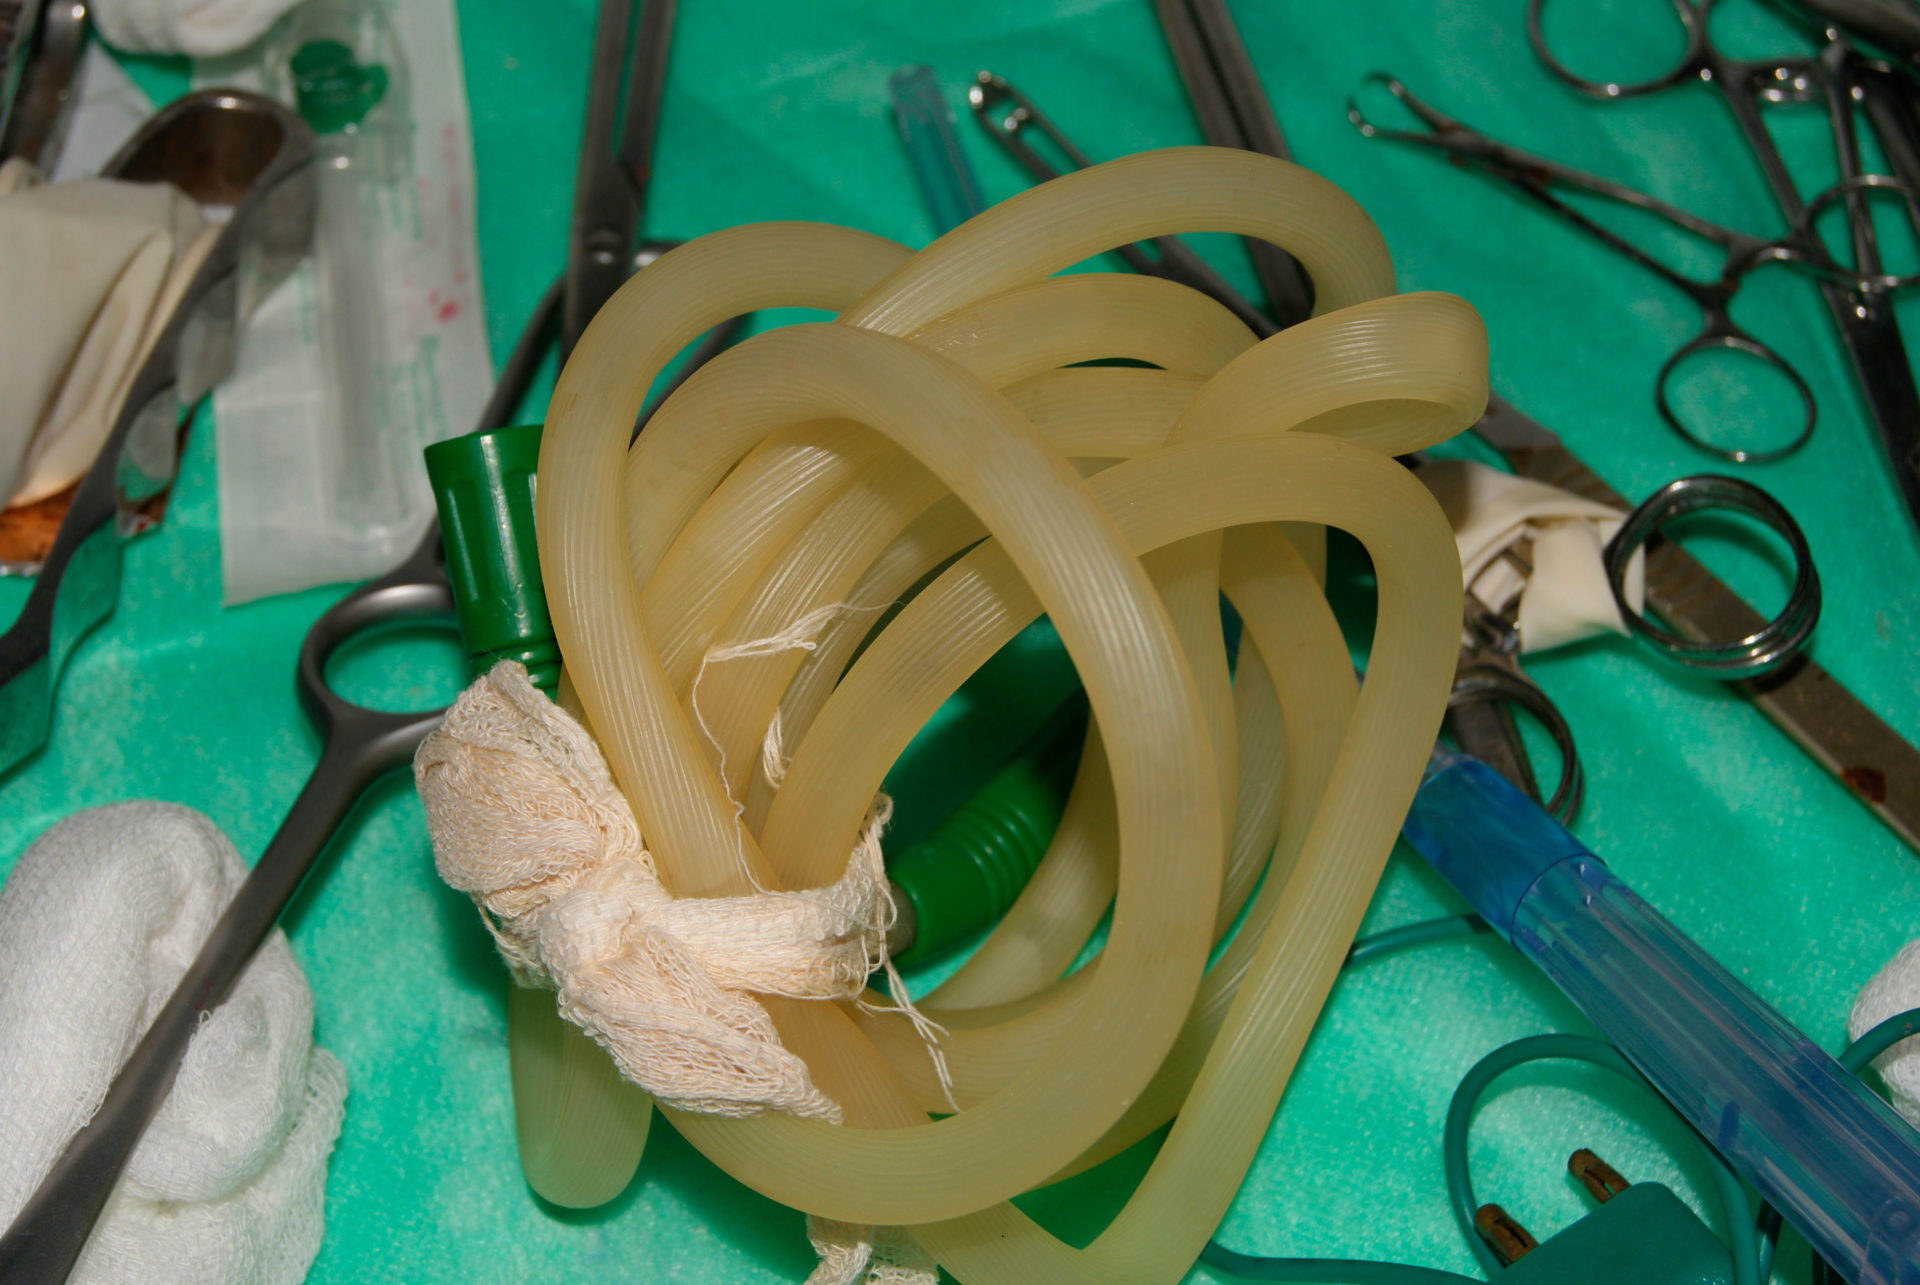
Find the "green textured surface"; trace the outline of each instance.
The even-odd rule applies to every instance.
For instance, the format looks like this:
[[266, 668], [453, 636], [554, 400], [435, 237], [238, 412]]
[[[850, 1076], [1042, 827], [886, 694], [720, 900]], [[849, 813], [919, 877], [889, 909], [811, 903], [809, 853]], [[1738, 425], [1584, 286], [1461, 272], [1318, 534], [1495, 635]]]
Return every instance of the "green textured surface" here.
[[[1516, 143], [1648, 188], [1700, 212], [1757, 231], [1775, 231], [1760, 181], [1714, 94], [1697, 84], [1647, 103], [1593, 105], [1554, 83], [1526, 47], [1522, 3], [1240, 0], [1241, 27], [1300, 160], [1349, 189], [1382, 226], [1405, 288], [1456, 290], [1486, 316], [1498, 386], [1630, 496], [1709, 464], [1659, 425], [1649, 394], [1654, 371], [1699, 319], [1684, 297], [1566, 231], [1502, 188], [1426, 154], [1360, 139], [1343, 118], [1344, 98], [1371, 69], [1391, 69], [1438, 106]], [[316, 986], [318, 1037], [346, 1063], [352, 1092], [328, 1187], [328, 1228], [315, 1282], [588, 1280], [798, 1282], [811, 1264], [799, 1217], [746, 1192], [658, 1127], [638, 1182], [608, 1209], [584, 1216], [543, 1209], [527, 1192], [513, 1159], [501, 971], [468, 904], [435, 882], [418, 803], [397, 780], [375, 791], [288, 922], [295, 951]], [[887, 118], [885, 78], [900, 63], [928, 61], [955, 96], [982, 65], [1007, 75], [1096, 157], [1197, 139], [1145, 0], [1010, 0], [943, 6], [742, 3], [683, 5], [646, 231], [676, 237], [764, 218], [831, 219], [918, 244], [930, 229]], [[1920, 864], [1758, 715], [1709, 683], [1672, 677], [1611, 640], [1539, 660], [1532, 672], [1566, 710], [1586, 753], [1591, 785], [1577, 832], [1637, 889], [1822, 1045], [1838, 1048], [1853, 991], [1920, 926]], [[201, 807], [249, 854], [261, 850], [318, 754], [293, 695], [293, 657], [302, 634], [337, 589], [220, 609], [211, 425], [202, 417], [168, 526], [130, 548], [120, 609], [68, 666], [50, 748], [0, 785], [0, 869], [45, 827], [81, 807], [144, 795]], [[1473, 1271], [1446, 1209], [1437, 1141], [1446, 1101], [1461, 1073], [1498, 1042], [1583, 1024], [1501, 944], [1481, 937], [1389, 957], [1342, 978], [1220, 1239], [1241, 1252], [1389, 1258]], [[1817, 658], [1910, 738], [1919, 735], [1920, 557], [1882, 472], [1837, 342], [1810, 286], [1770, 268], [1737, 311], [1806, 373], [1824, 414], [1813, 444], [1793, 460], [1744, 471], [1785, 499], [1805, 526], [1828, 588]], [[460, 7], [478, 167], [481, 264], [496, 356], [560, 264], [592, 21], [589, 4], [480, 0]], [[1592, 1145], [1629, 1177], [1665, 1181], [1698, 1208], [1701, 1179], [1670, 1125], [1597, 1072], [1557, 1065], [1516, 1072], [1484, 1106], [1472, 1148], [1479, 1187], [1544, 1238], [1587, 1207], [1561, 1167], [1575, 1145]], [[1582, 64], [1633, 66], [1669, 48], [1660, 0], [1600, 7]], [[1089, 1238], [1145, 1157], [1027, 1202], [1076, 1240]], [[1370, 914], [1372, 929], [1456, 908], [1431, 877], [1400, 855]], [[383, 682], [418, 702], [451, 690], [461, 667], [444, 643], [393, 665]], [[962, 136], [993, 199], [1021, 185], [1013, 169], [963, 120]], [[1781, 133], [1815, 173], [1823, 128], [1811, 114], [1782, 112]], [[177, 65], [147, 63], [143, 83], [181, 88]], [[1731, 547], [1717, 551], [1756, 584], [1767, 575]], [[25, 587], [0, 584], [0, 619], [15, 610]], [[1746, 0], [1733, 0], [1728, 28], [1754, 25]], [[1804, 1253], [1791, 1252], [1783, 1275], [1804, 1282]]]

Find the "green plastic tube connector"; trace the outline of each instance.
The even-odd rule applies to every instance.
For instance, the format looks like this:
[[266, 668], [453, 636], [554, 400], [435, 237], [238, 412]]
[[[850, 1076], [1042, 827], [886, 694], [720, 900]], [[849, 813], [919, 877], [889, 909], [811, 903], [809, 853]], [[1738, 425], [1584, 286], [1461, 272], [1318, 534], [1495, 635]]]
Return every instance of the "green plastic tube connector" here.
[[1071, 791], [1089, 715], [1084, 691], [1067, 698], [1010, 761], [925, 837], [888, 863], [899, 917], [889, 939], [889, 950], [900, 963], [910, 964], [942, 952], [998, 920], [1019, 896], [1050, 844]]
[[534, 424], [468, 434], [431, 445], [423, 452], [439, 516], [460, 632], [472, 675], [478, 678], [503, 659], [524, 664], [533, 683], [551, 697], [557, 688], [561, 661], [542, 580], [535, 538], [536, 477], [542, 426]]

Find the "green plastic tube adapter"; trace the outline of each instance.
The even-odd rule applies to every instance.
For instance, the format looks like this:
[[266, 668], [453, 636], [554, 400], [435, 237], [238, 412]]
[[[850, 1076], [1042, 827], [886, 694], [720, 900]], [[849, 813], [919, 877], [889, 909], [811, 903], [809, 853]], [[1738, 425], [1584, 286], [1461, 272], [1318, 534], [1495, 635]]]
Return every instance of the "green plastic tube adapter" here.
[[1018, 897], [1050, 844], [1071, 790], [1089, 717], [1085, 692], [1076, 692], [1061, 704], [1014, 758], [925, 837], [891, 859], [888, 869], [900, 914], [889, 940], [890, 953], [901, 963], [910, 964], [950, 948], [999, 919]]
[[472, 674], [477, 678], [503, 659], [524, 664], [533, 683], [552, 697], [560, 674], [560, 656], [545, 595], [535, 540], [536, 475], [542, 427], [534, 424], [463, 435], [427, 447], [424, 454], [439, 516], [460, 631]]

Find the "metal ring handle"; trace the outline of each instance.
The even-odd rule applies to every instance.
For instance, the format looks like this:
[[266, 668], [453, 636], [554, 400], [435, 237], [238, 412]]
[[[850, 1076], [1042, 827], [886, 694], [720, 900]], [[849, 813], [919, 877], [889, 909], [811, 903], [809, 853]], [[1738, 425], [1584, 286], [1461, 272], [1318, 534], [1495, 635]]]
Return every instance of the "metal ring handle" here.
[[1673, 0], [1674, 11], [1686, 34], [1686, 45], [1678, 63], [1665, 73], [1644, 81], [1631, 83], [1593, 81], [1578, 75], [1565, 66], [1552, 51], [1545, 36], [1542, 18], [1546, 0], [1529, 0], [1527, 19], [1528, 36], [1536, 55], [1554, 76], [1583, 94], [1600, 99], [1621, 99], [1647, 95], [1697, 77], [1706, 48], [1708, 11], [1712, 0], [1695, 7], [1689, 0]]
[[366, 631], [411, 620], [454, 622], [455, 604], [441, 564], [438, 521], [431, 523], [413, 552], [392, 572], [339, 600], [317, 621], [303, 641], [296, 669], [298, 693], [325, 740], [351, 746], [354, 759], [371, 772], [403, 764], [444, 715], [445, 708], [394, 713], [367, 708], [334, 691], [325, 672], [332, 653]]
[[[1863, 174], [1831, 184], [1808, 201], [1797, 221], [1793, 238], [1823, 248], [1814, 226], [1817, 219], [1828, 207], [1844, 197], [1885, 193], [1899, 197], [1911, 208], [1920, 205], [1920, 197], [1898, 178], [1882, 174]], [[1828, 273], [1843, 276], [1853, 288], [1872, 293], [1892, 293], [1920, 283], [1920, 272], [1862, 274], [1856, 264], [1851, 272]]]
[[[1674, 480], [1652, 494], [1628, 515], [1603, 552], [1608, 581], [1620, 614], [1632, 633], [1651, 648], [1685, 667], [1731, 681], [1759, 676], [1780, 667], [1801, 651], [1816, 625], [1822, 604], [1819, 579], [1806, 538], [1791, 514], [1771, 494], [1749, 483], [1723, 475], [1701, 474]], [[1654, 624], [1628, 605], [1623, 584], [1631, 557], [1669, 522], [1689, 513], [1715, 509], [1746, 513], [1786, 541], [1796, 562], [1794, 582], [1787, 601], [1778, 614], [1754, 633], [1733, 640], [1691, 639]]]
[[[1800, 449], [1810, 438], [1817, 420], [1817, 406], [1812, 391], [1798, 371], [1774, 350], [1721, 319], [1673, 353], [1662, 366], [1655, 382], [1655, 401], [1660, 414], [1671, 430], [1696, 448], [1736, 463], [1762, 463], [1780, 459]], [[1678, 366], [1697, 354], [1716, 349], [1737, 351], [1757, 358], [1787, 378], [1799, 397], [1805, 414], [1799, 433], [1782, 446], [1756, 449], [1722, 447], [1705, 440], [1686, 426], [1675, 412], [1668, 397], [1668, 387]]]
[[1448, 698], [1448, 709], [1468, 704], [1495, 701], [1504, 701], [1521, 707], [1531, 714], [1545, 727], [1561, 759], [1561, 774], [1553, 793], [1542, 806], [1562, 824], [1569, 823], [1578, 810], [1584, 794], [1584, 773], [1570, 727], [1558, 709], [1540, 689], [1497, 668], [1480, 667], [1457, 677]]

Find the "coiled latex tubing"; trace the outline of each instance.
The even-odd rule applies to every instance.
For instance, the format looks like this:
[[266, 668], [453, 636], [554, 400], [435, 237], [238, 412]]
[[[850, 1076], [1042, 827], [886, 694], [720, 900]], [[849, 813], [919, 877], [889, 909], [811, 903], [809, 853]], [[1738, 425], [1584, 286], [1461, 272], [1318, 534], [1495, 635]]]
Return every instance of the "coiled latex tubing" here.
[[[1385, 246], [1360, 208], [1307, 170], [1246, 153], [1197, 148], [1143, 154], [1068, 176], [999, 205], [917, 254], [861, 233], [818, 225], [766, 224], [716, 233], [669, 253], [629, 282], [595, 319], [560, 377], [543, 442], [539, 525], [543, 571], [571, 681], [668, 887], [683, 897], [824, 886], [839, 877], [884, 772], [930, 714], [996, 648], [1045, 610], [1077, 664], [1096, 716], [1066, 819], [1033, 884], [972, 961], [922, 1006], [952, 1032], [943, 1044], [961, 1111], [950, 1116], [923, 1047], [904, 1021], [832, 1004], [763, 997], [782, 1039], [844, 1111], [846, 1124], [673, 1115], [691, 1143], [744, 1183], [791, 1206], [852, 1223], [901, 1224], [964, 1282], [1172, 1282], [1184, 1275], [1244, 1176], [1375, 884], [1438, 728], [1457, 648], [1459, 568], [1448, 526], [1424, 489], [1390, 458], [1465, 428], [1486, 400], [1485, 335], [1472, 309], [1450, 295], [1395, 295]], [[1155, 279], [1054, 273], [1120, 243], [1197, 229], [1262, 237], [1292, 252], [1315, 282], [1319, 316], [1262, 343], [1204, 296]], [[1084, 1250], [1055, 1241], [1005, 1201], [1136, 1141], [1179, 1114], [1128, 1207]], [[1362, 692], [1315, 575], [1324, 524], [1352, 531], [1374, 559], [1380, 610]], [[629, 451], [627, 433], [656, 373], [685, 343], [727, 316], [783, 305], [839, 314], [755, 337], [706, 366], [665, 403]], [[883, 606], [963, 550], [846, 668], [874, 613], [843, 611], [814, 648], [700, 667], [707, 648], [775, 634], [822, 605]], [[1237, 680], [1229, 682], [1216, 603], [1224, 590], [1247, 623]], [[1111, 900], [1111, 935], [1097, 962], [1061, 978]], [[774, 715], [790, 765], [776, 790], [760, 763]], [[1207, 956], [1259, 884], [1242, 926], [1210, 971]], [[1119, 356], [1159, 369], [1073, 366]]]

